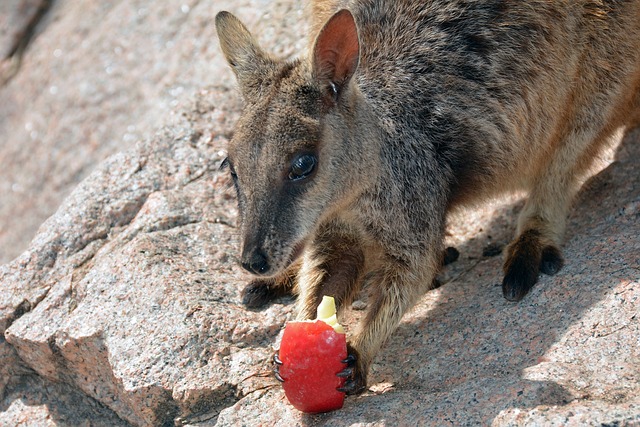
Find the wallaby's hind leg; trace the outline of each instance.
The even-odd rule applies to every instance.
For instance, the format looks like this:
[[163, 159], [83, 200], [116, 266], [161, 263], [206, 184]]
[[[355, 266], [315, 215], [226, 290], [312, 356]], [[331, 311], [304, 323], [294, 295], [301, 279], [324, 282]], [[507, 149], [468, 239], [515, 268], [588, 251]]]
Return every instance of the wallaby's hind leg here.
[[538, 177], [518, 221], [517, 236], [505, 250], [504, 276], [502, 287], [504, 297], [511, 301], [520, 301], [537, 281], [540, 272], [550, 275], [557, 273], [562, 267], [564, 263], [560, 246], [564, 235], [567, 214], [572, 200], [579, 187], [580, 179], [591, 165], [594, 153], [598, 151], [603, 144], [609, 141], [612, 135], [603, 131], [601, 136], [594, 138], [595, 130], [590, 137], [586, 133], [582, 135], [570, 135], [563, 146], [559, 147], [553, 159], [546, 165], [544, 173]]
[[255, 279], [248, 283], [241, 292], [242, 302], [247, 308], [256, 309], [264, 306], [276, 298], [288, 295], [295, 294], [296, 280], [300, 266], [300, 261], [296, 261], [280, 275], [274, 278], [262, 279], [264, 278]]

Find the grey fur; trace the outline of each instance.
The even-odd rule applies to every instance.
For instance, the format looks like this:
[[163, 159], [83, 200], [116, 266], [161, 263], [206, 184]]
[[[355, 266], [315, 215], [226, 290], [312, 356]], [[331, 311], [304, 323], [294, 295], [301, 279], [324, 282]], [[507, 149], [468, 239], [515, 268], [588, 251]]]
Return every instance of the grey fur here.
[[[503, 191], [526, 190], [531, 194], [519, 220], [517, 236], [505, 252], [504, 297], [519, 301], [536, 282], [539, 272], [555, 273], [563, 264], [560, 248], [567, 210], [585, 172], [600, 149], [618, 129], [637, 125], [640, 120], [640, 1], [499, 1], [317, 0], [311, 3], [312, 34], [308, 56], [291, 62], [275, 60], [259, 48], [245, 27], [232, 15], [222, 11], [216, 19], [222, 48], [236, 74], [247, 105], [229, 148], [229, 161], [235, 172], [240, 207], [244, 265], [265, 267], [262, 285], [294, 287], [299, 296], [299, 318], [312, 318], [321, 295], [331, 292], [343, 308], [359, 290], [365, 275], [374, 287], [369, 308], [358, 331], [349, 340], [349, 351], [357, 357], [356, 369], [345, 388], [350, 394], [364, 390], [371, 360], [405, 313], [430, 286], [440, 265], [445, 217], [454, 208], [476, 204]], [[294, 183], [287, 179], [293, 157], [306, 151], [318, 157], [317, 167], [309, 178]]]

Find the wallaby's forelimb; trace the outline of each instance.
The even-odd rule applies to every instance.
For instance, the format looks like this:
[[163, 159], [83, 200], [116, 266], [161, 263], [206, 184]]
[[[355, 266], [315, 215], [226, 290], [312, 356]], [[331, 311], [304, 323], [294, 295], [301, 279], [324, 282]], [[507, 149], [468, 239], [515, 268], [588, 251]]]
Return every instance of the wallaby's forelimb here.
[[361, 289], [364, 264], [364, 253], [360, 241], [348, 226], [333, 221], [321, 227], [321, 228], [305, 253], [298, 280], [305, 285], [299, 287], [298, 319], [304, 320], [316, 318], [316, 309], [321, 300], [323, 295], [334, 296], [339, 313], [350, 303], [355, 295]]
[[415, 265], [411, 266], [393, 261], [386, 262], [378, 273], [378, 280], [372, 283], [373, 289], [369, 300], [367, 312], [358, 329], [349, 342], [349, 351], [356, 356], [354, 375], [348, 380], [344, 390], [349, 394], [356, 394], [364, 391], [369, 368], [373, 359], [383, 344], [397, 327], [406, 311], [412, 307], [421, 295], [430, 288], [425, 284], [430, 284], [435, 273], [434, 269], [430, 268], [433, 264], [426, 259], [416, 257]]

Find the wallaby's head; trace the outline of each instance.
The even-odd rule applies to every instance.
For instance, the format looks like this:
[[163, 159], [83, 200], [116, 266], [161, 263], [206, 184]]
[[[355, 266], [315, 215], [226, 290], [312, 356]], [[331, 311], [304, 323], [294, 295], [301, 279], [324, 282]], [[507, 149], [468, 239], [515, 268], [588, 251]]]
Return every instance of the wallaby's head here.
[[354, 100], [357, 90], [353, 77], [359, 62], [359, 43], [355, 23], [350, 12], [343, 10], [334, 15], [325, 25], [317, 37], [309, 58], [295, 61], [277, 61], [262, 51], [244, 25], [229, 12], [220, 12], [216, 18], [216, 26], [222, 50], [237, 78], [245, 104], [228, 149], [228, 157], [222, 164], [229, 169], [236, 189], [240, 212], [242, 245], [241, 262], [244, 268], [257, 275], [272, 276], [282, 271], [298, 256], [320, 219], [340, 205], [349, 194], [354, 170], [360, 167], [350, 154], [349, 141], [353, 126]]

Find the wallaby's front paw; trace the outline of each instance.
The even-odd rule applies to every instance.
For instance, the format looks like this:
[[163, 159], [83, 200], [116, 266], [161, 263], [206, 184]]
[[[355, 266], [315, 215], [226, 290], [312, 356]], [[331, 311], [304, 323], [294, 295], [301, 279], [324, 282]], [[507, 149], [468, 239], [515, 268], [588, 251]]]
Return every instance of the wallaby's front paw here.
[[271, 281], [258, 279], [252, 281], [245, 286], [241, 292], [242, 302], [246, 307], [254, 309], [262, 307], [277, 297], [271, 290]]
[[557, 273], [563, 265], [563, 259], [560, 251], [557, 247], [542, 243], [539, 232], [535, 230], [528, 230], [520, 235], [507, 249], [507, 257], [504, 266], [505, 274], [502, 285], [503, 294], [506, 299], [512, 301], [519, 301], [526, 295], [537, 281], [540, 272], [551, 275]]
[[254, 309], [258, 309], [263, 307], [277, 298], [282, 297], [287, 295], [291, 295], [291, 287], [288, 276], [283, 278], [261, 279], [256, 279], [247, 284], [241, 292], [242, 302], [247, 308]]
[[344, 386], [337, 389], [338, 391], [346, 393], [348, 395], [356, 395], [362, 393], [366, 388], [366, 374], [358, 366], [358, 360], [357, 351], [347, 344], [348, 357], [341, 362], [347, 365], [342, 371], [335, 375], [346, 378]]

